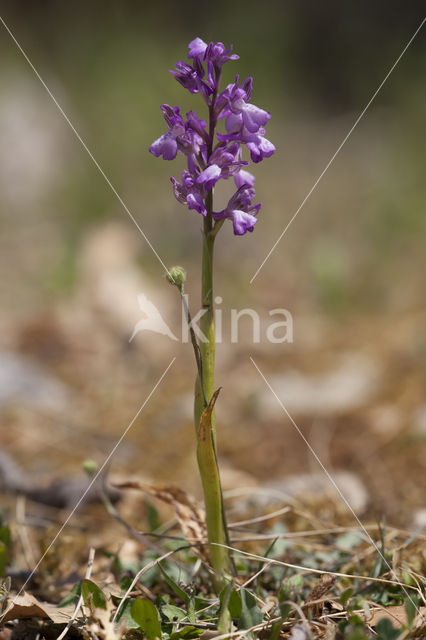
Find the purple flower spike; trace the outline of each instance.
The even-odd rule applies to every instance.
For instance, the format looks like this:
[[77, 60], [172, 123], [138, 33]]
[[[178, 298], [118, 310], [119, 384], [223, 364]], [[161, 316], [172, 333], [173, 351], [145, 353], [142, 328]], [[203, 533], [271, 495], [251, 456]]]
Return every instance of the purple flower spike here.
[[[197, 36], [188, 46], [188, 62], [178, 61], [171, 72], [178, 82], [192, 94], [200, 93], [208, 106], [208, 129], [206, 122], [190, 110], [183, 119], [179, 107], [172, 107], [166, 104], [161, 107], [168, 130], [151, 144], [149, 150], [154, 156], [169, 160], [174, 160], [179, 152], [187, 157], [187, 169], [183, 171], [180, 182], [172, 177], [173, 192], [178, 201], [207, 218], [207, 227], [212, 229], [212, 221], [231, 219], [235, 235], [243, 235], [254, 230], [261, 204], [252, 204], [255, 197], [255, 176], [244, 168], [250, 163], [242, 156], [246, 148], [252, 162], [257, 163], [273, 154], [276, 148], [265, 136], [265, 127], [271, 116], [267, 111], [251, 103], [253, 81], [250, 76], [239, 85], [239, 76], [221, 92], [219, 88], [222, 65], [229, 61], [237, 60], [238, 56], [232, 53], [232, 46], [228, 48], [221, 42], [205, 42]], [[219, 180], [233, 178], [238, 191], [230, 198], [226, 208], [218, 212], [212, 211], [212, 189]], [[222, 120], [224, 124], [223, 133], [218, 133], [217, 126]]]

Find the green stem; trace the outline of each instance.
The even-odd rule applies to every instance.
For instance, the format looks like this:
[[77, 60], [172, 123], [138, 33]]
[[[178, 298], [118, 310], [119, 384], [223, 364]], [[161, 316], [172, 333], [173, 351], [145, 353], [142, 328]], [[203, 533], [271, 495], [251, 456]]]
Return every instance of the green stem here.
[[[210, 432], [201, 434], [199, 429], [202, 414], [206, 408], [199, 375], [196, 382], [194, 414], [197, 433], [197, 459], [203, 488], [210, 556], [213, 568], [218, 576], [215, 581], [215, 587], [219, 590], [223, 585], [223, 574], [232, 572], [232, 567], [227, 549], [216, 544], [228, 544], [228, 540], [219, 471], [216, 452], [216, 437], [213, 410], [205, 428]], [[202, 260], [202, 280], [201, 295], [202, 307], [205, 312], [200, 320], [200, 328], [207, 341], [200, 340], [200, 347], [205, 395], [208, 403], [212, 399], [214, 391], [215, 342], [214, 323], [213, 288], [213, 256], [215, 236], [211, 232], [213, 227], [212, 212], [212, 192], [206, 199], [207, 214], [204, 225]]]
[[[214, 391], [215, 344], [213, 290], [213, 261], [215, 237], [220, 227], [214, 226], [213, 213], [213, 189], [211, 189], [205, 199], [206, 213], [203, 230], [201, 302], [204, 313], [200, 320], [200, 328], [205, 339], [200, 340], [200, 348], [202, 380], [198, 374], [195, 389], [194, 418], [197, 437], [197, 458], [203, 489], [206, 514], [206, 522], [211, 563], [216, 573], [214, 584], [218, 592], [224, 585], [224, 575], [234, 572], [228, 549], [217, 545], [229, 545], [216, 449], [216, 437], [213, 407], [217, 396]], [[207, 147], [207, 162], [212, 153], [214, 141], [216, 122], [215, 105], [221, 73], [217, 73], [214, 92], [209, 107], [209, 141]]]

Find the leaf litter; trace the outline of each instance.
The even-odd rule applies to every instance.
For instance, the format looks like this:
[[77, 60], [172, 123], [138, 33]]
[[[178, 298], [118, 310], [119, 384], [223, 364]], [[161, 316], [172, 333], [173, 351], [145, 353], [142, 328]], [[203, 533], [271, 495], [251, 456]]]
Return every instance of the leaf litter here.
[[[75, 533], [74, 562], [81, 558], [73, 573], [66, 578], [61, 571], [64, 551], [71, 553], [66, 538], [56, 547], [56, 564], [51, 561], [35, 575], [30, 591], [19, 593], [19, 582], [11, 568], [23, 562], [14, 528], [2, 536], [7, 543], [8, 561], [4, 571], [13, 577], [2, 582], [1, 634], [11, 633], [15, 639], [39, 636], [49, 638], [79, 637], [85, 640], [152, 639], [161, 638], [165, 640], [227, 638], [311, 640], [315, 638], [352, 640], [377, 637], [384, 640], [424, 637], [426, 631], [425, 580], [423, 576], [426, 568], [425, 537], [420, 531], [415, 535], [383, 525], [368, 525], [368, 529], [393, 569], [380, 562], [360, 529], [348, 526], [320, 526], [319, 519], [288, 504], [273, 510], [249, 511], [230, 528], [232, 550], [239, 577], [229, 579], [219, 598], [211, 588], [211, 571], [204, 556], [194, 551], [206, 545], [203, 511], [187, 493], [170, 486], [159, 486], [133, 481], [119, 483], [120, 491], [135, 490], [151, 501], [143, 516], [144, 536], [154, 535], [164, 551], [162, 555], [136, 541], [133, 561], [121, 554], [124, 542], [122, 532], [113, 545], [108, 535], [103, 541], [100, 529], [114, 528], [114, 520], [89, 506], [93, 528]], [[83, 540], [92, 538], [97, 532], [96, 559], [93, 548], [85, 561]], [[43, 543], [39, 532], [30, 527], [33, 540]]]

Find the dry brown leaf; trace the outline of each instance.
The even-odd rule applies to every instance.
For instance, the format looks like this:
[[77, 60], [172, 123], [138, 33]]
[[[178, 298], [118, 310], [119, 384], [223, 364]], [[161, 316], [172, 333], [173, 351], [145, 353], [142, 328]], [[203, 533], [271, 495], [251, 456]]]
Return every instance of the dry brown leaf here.
[[[207, 535], [204, 514], [202, 510], [198, 507], [193, 499], [184, 491], [178, 488], [171, 486], [156, 486], [138, 482], [139, 481], [132, 481], [115, 485], [119, 490], [130, 489], [136, 489], [144, 492], [164, 502], [173, 506], [179, 524], [185, 537], [190, 543], [196, 541], [205, 543], [207, 540]], [[208, 553], [203, 545], [198, 550], [202, 558], [208, 562]]]
[[[385, 619], [389, 619], [392, 623], [394, 627], [399, 628], [408, 624], [407, 614], [405, 607], [401, 605], [402, 606], [394, 606], [375, 610], [369, 619], [366, 619], [369, 625], [373, 627], [377, 625], [380, 620]], [[421, 616], [426, 619], [426, 607], [418, 607], [417, 619]]]
[[97, 608], [90, 618], [87, 623], [87, 628], [91, 633], [92, 637], [99, 638], [103, 640], [119, 640], [123, 634], [123, 623], [116, 628], [114, 622], [111, 620], [114, 607], [110, 598], [107, 598], [106, 609]]
[[74, 609], [72, 606], [59, 608], [52, 604], [39, 601], [33, 596], [25, 592], [23, 594], [14, 598], [10, 598], [6, 607], [2, 615], [2, 622], [5, 623], [15, 619], [30, 618], [48, 618], [53, 622], [57, 624], [67, 624], [72, 616]]
[[318, 602], [317, 601], [322, 599], [325, 594], [333, 585], [335, 581], [335, 576], [328, 574], [322, 574], [317, 584], [313, 588], [308, 598], [307, 599], [303, 609], [308, 609], [311, 611], [313, 618], [315, 618], [321, 615], [324, 603], [324, 601]]

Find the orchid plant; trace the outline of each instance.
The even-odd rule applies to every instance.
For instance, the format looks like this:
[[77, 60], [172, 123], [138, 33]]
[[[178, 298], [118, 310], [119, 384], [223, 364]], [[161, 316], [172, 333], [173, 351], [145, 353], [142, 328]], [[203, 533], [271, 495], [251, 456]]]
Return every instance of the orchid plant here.
[[[215, 345], [213, 295], [213, 253], [216, 236], [226, 220], [232, 221], [234, 235], [241, 236], [254, 230], [262, 203], [253, 204], [256, 194], [254, 187], [255, 177], [245, 168], [251, 163], [243, 158], [246, 147], [254, 164], [274, 154], [275, 147], [265, 136], [265, 126], [272, 115], [251, 103], [253, 79], [249, 77], [240, 83], [238, 74], [233, 82], [220, 91], [222, 68], [225, 63], [236, 60], [240, 57], [232, 52], [232, 46], [227, 49], [222, 42], [208, 44], [198, 37], [189, 43], [188, 62], [179, 61], [170, 72], [182, 86], [192, 94], [201, 94], [208, 111], [207, 123], [190, 110], [183, 119], [179, 108], [163, 104], [161, 107], [167, 127], [167, 132], [153, 142], [149, 150], [154, 156], [173, 161], [179, 152], [187, 158], [187, 168], [183, 171], [180, 181], [171, 177], [175, 197], [180, 202], [203, 217], [201, 299], [203, 314], [200, 321], [200, 329], [206, 339], [197, 341], [193, 330], [191, 336], [198, 369], [195, 391], [194, 416], [197, 440], [197, 457], [204, 495], [210, 560], [216, 575], [215, 584], [219, 589], [225, 574], [232, 573], [233, 568], [227, 547], [228, 539], [216, 451], [216, 436], [213, 411], [218, 392], [214, 388]], [[225, 208], [218, 211], [214, 208], [213, 193], [216, 182], [233, 177], [236, 189]], [[168, 280], [177, 286], [185, 305], [184, 289], [185, 271], [176, 266], [168, 272]], [[186, 316], [191, 330], [191, 315], [186, 306]]]

